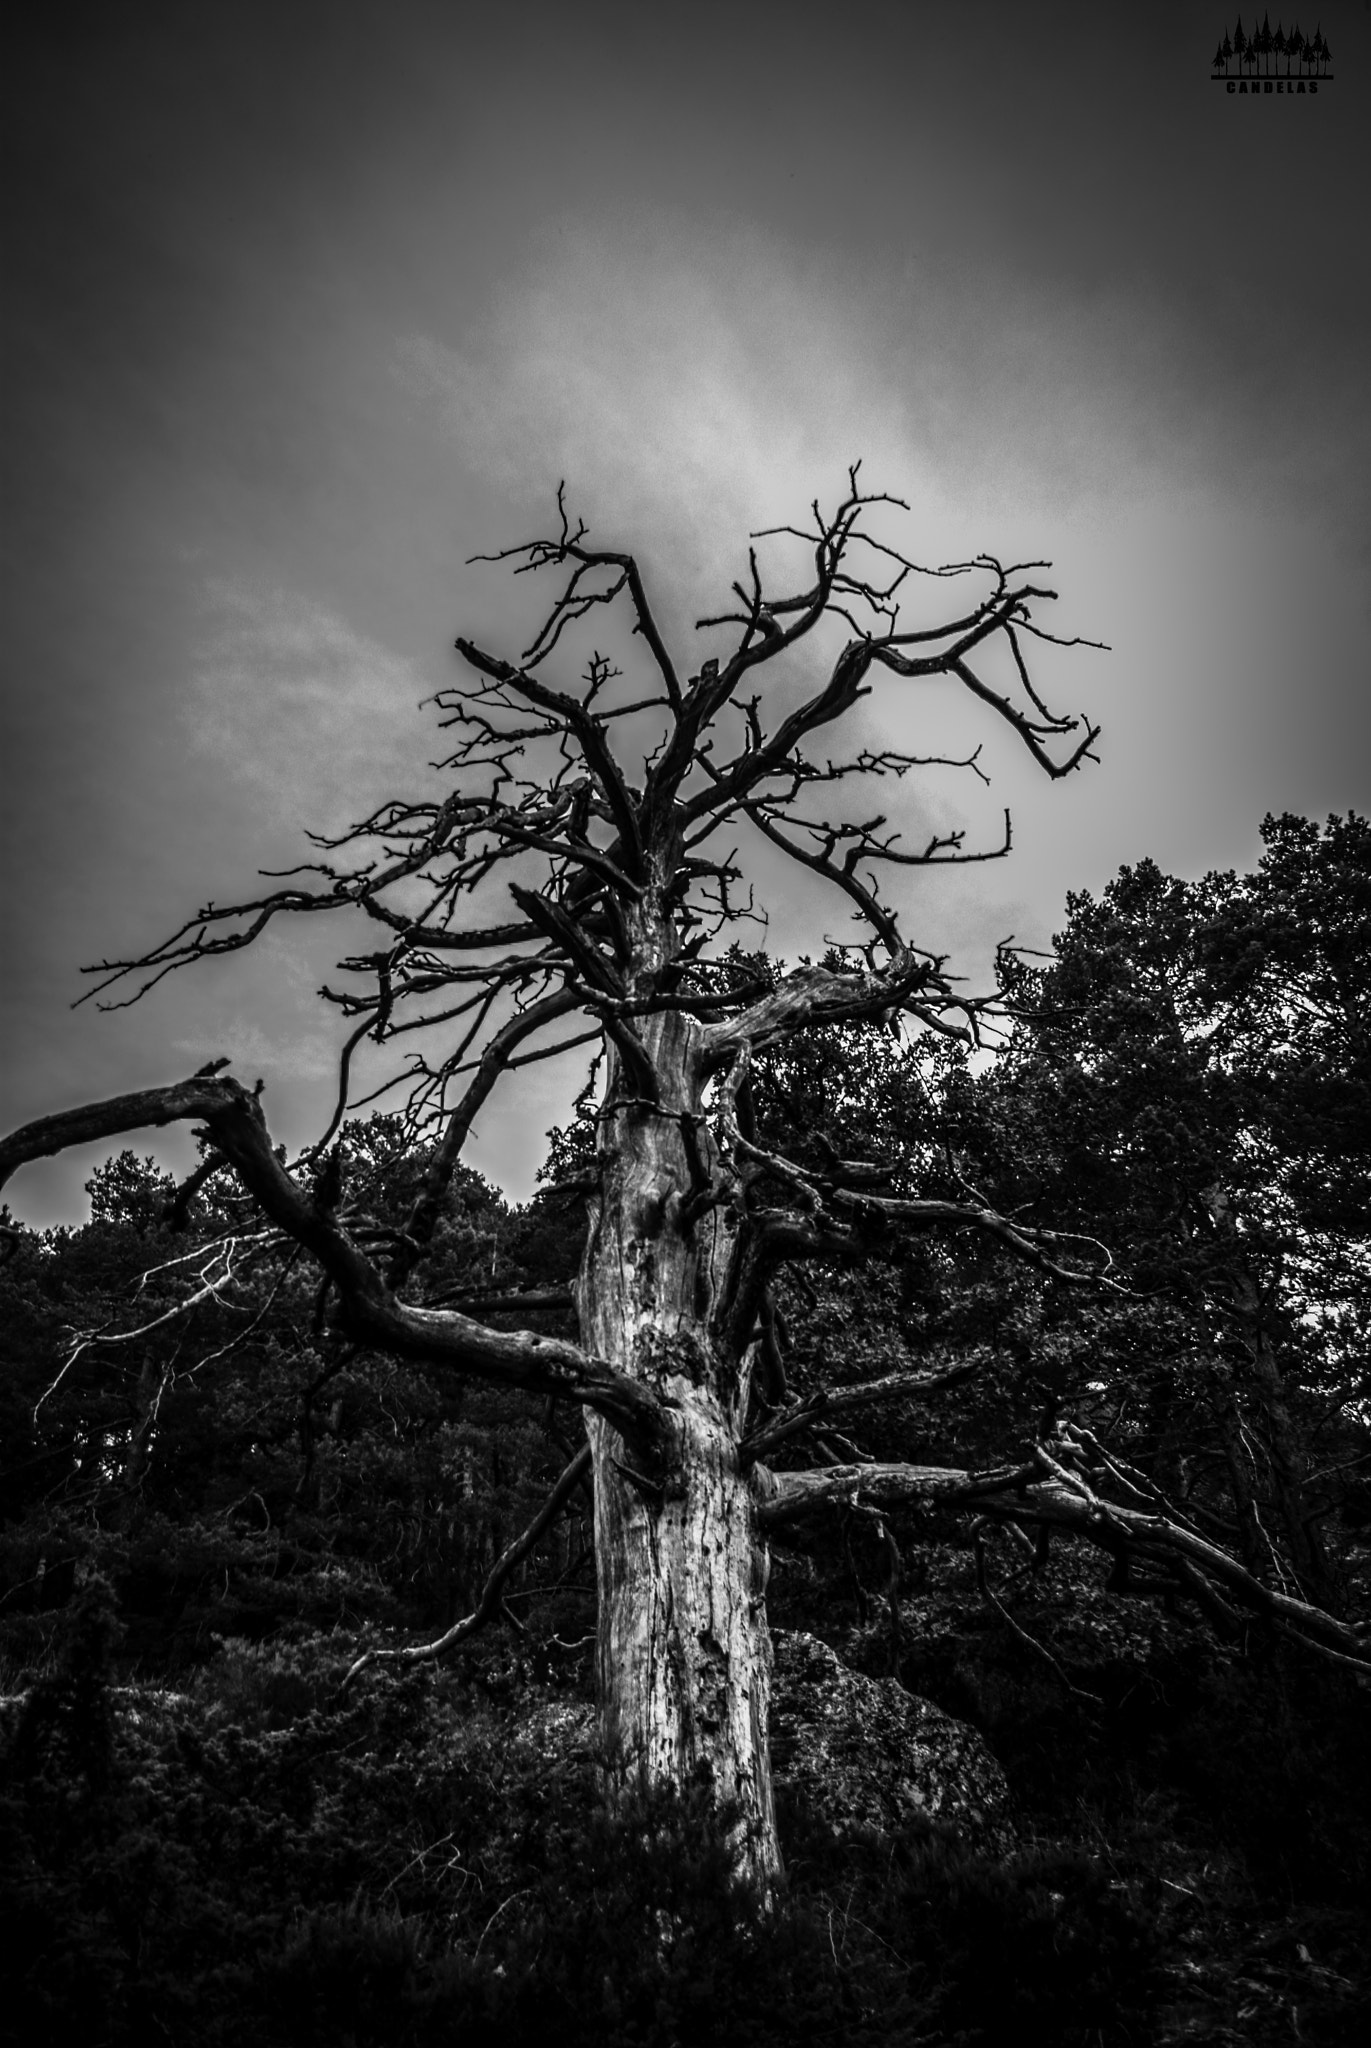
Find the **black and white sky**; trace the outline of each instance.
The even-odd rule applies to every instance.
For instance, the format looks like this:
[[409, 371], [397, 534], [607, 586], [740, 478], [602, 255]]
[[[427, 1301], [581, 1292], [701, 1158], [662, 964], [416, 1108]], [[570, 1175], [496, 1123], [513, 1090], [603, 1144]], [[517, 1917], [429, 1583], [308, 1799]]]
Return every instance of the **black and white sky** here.
[[[891, 0], [481, 5], [423, 0], [130, 0], [32, 10], [7, 63], [3, 779], [0, 1124], [181, 1076], [220, 1052], [265, 1082], [273, 1131], [300, 1145], [327, 1120], [339, 1026], [314, 993], [333, 955], [317, 934], [283, 929], [253, 953], [167, 983], [134, 1011], [72, 1010], [82, 962], [149, 946], [207, 898], [252, 892], [254, 871], [298, 858], [302, 826], [333, 824], [413, 779], [436, 748], [420, 699], [455, 677], [457, 631], [509, 644], [525, 594], [466, 557], [545, 529], [559, 477], [598, 538], [636, 549], [675, 632], [718, 605], [755, 529], [836, 497], [850, 461], [911, 507], [899, 534], [919, 559], [1050, 557], [1060, 630], [1109, 641], [1112, 654], [1051, 654], [1049, 688], [1102, 722], [1101, 764], [1052, 786], [985, 727], [992, 791], [945, 782], [915, 798], [912, 816], [994, 837], [1003, 802], [1016, 811], [1012, 861], [911, 879], [908, 931], [952, 951], [974, 982], [996, 937], [1046, 944], [1066, 897], [1146, 855], [1185, 875], [1253, 861], [1264, 812], [1367, 808], [1368, 456], [1371, 452], [1371, 11], [1359, 0], [1322, 7], [1336, 78], [1315, 96], [1230, 96], [1208, 76], [1228, 0], [1123, 7], [1094, 0]], [[536, 1067], [481, 1120], [473, 1162], [522, 1195], [569, 1077]], [[90, 1152], [24, 1170], [8, 1191], [16, 1212], [38, 1225], [82, 1216]], [[836, 917], [795, 889], [771, 903], [777, 949], [819, 945]], [[870, 709], [897, 743], [922, 746], [924, 704], [892, 687]], [[155, 1144], [172, 1165], [190, 1157], [186, 1135]]]

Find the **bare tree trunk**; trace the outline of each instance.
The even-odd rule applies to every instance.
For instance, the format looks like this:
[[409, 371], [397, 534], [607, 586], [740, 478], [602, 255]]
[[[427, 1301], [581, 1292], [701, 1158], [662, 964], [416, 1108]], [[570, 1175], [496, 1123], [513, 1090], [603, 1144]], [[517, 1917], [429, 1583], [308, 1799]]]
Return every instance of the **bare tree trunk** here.
[[748, 1482], [737, 1470], [736, 1442], [708, 1393], [681, 1380], [662, 1388], [682, 1399], [685, 1456], [678, 1481], [659, 1499], [639, 1491], [625, 1476], [621, 1440], [610, 1426], [594, 1418], [589, 1425], [594, 1454], [597, 1576], [599, 1597], [598, 1686], [601, 1736], [614, 1789], [705, 1784], [715, 1806], [729, 1814], [741, 1868], [765, 1891], [780, 1871], [767, 1737], [772, 1653], [765, 1611], [766, 1554], [756, 1530]]
[[[772, 1655], [764, 1601], [769, 1558], [737, 1451], [746, 1405], [746, 1372], [718, 1353], [710, 1326], [733, 1248], [734, 1224], [717, 1206], [692, 1219], [682, 1195], [720, 1165], [700, 1115], [699, 1026], [678, 1014], [652, 1019], [644, 1035], [663, 1083], [661, 1107], [622, 1100], [628, 1085], [613, 1062], [603, 1114], [615, 1120], [615, 1143], [602, 1151], [601, 1197], [592, 1210], [580, 1288], [583, 1345], [652, 1388], [669, 1410], [668, 1442], [649, 1460], [603, 1418], [587, 1417], [594, 1466], [600, 1732], [613, 1792], [701, 1781], [729, 1823], [741, 1871], [766, 1892], [780, 1871], [767, 1736]], [[668, 1100], [674, 1077], [680, 1077], [679, 1099]]]
[[1251, 1378], [1264, 1423], [1263, 1434], [1272, 1490], [1299, 1584], [1306, 1597], [1331, 1611], [1337, 1611], [1336, 1591], [1310, 1510], [1303, 1465], [1289, 1411], [1279, 1365], [1265, 1323], [1259, 1291], [1249, 1269], [1235, 1265], [1233, 1276], [1235, 1312], [1251, 1362]]
[[[1219, 1183], [1204, 1196], [1229, 1258], [1223, 1275], [1228, 1287], [1233, 1318], [1250, 1362], [1249, 1382], [1262, 1419], [1261, 1440], [1271, 1493], [1297, 1581], [1304, 1596], [1327, 1608], [1335, 1607], [1336, 1591], [1311, 1513], [1304, 1470], [1258, 1282], [1245, 1255], [1233, 1216], [1231, 1196]], [[1241, 1435], [1242, 1423], [1235, 1389], [1234, 1406]]]
[[1246, 1570], [1263, 1585], [1272, 1579], [1273, 1556], [1271, 1544], [1261, 1524], [1253, 1483], [1255, 1464], [1246, 1433], [1239, 1395], [1230, 1375], [1222, 1372], [1215, 1389], [1215, 1412], [1232, 1491], [1238, 1532], [1238, 1545]]
[[125, 1520], [135, 1512], [139, 1494], [151, 1462], [152, 1450], [161, 1401], [170, 1383], [172, 1372], [170, 1359], [158, 1365], [151, 1352], [146, 1352], [141, 1366], [137, 1391], [137, 1414], [130, 1436], [123, 1478]]

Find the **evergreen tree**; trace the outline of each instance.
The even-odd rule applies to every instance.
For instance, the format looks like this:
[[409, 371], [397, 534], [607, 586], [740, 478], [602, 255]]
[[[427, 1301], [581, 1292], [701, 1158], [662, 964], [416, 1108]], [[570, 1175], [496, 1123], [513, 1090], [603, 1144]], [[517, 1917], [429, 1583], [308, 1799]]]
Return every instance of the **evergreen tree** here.
[[[1331, 1508], [1306, 1475], [1359, 1454], [1360, 1355], [1371, 1325], [1371, 1172], [1371, 826], [1355, 817], [1318, 827], [1290, 817], [1265, 821], [1266, 852], [1256, 875], [1177, 883], [1148, 863], [1124, 871], [1099, 902], [1075, 896], [1055, 966], [1024, 981], [1025, 1023], [1005, 1072], [1032, 1107], [1027, 1129], [1044, 1134], [1043, 1169], [1063, 1201], [1076, 1189], [1078, 1227], [1093, 1231], [1128, 1218], [1117, 1246], [1137, 1285], [1173, 1320], [1165, 1346], [1182, 1369], [1153, 1383], [1170, 1408], [1187, 1384], [1185, 1436], [1209, 1435], [1228, 1475], [1229, 1503], [1250, 1566], [1264, 1576], [1294, 1575], [1320, 1600], [1337, 1597], [1319, 1533]], [[1144, 1380], [1136, 1352], [1125, 1368], [1138, 1396]]]

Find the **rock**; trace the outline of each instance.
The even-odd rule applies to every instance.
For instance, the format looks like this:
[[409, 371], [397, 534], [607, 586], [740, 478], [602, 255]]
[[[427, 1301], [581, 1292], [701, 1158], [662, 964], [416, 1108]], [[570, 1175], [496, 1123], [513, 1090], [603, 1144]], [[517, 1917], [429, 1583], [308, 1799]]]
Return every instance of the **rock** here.
[[[809, 1812], [837, 1833], [853, 1825], [892, 1831], [917, 1816], [954, 1826], [973, 1847], [1007, 1854], [1014, 1846], [1009, 1793], [1003, 1771], [976, 1730], [910, 1693], [895, 1679], [871, 1679], [849, 1668], [826, 1644], [806, 1633], [774, 1633], [774, 1672], [770, 1730], [773, 1770], [778, 1790], [792, 1793]], [[516, 1745], [546, 1761], [560, 1756], [573, 1766], [588, 1766], [595, 1751], [594, 1711], [587, 1703], [550, 1700], [523, 1717], [513, 1736]]]
[[1006, 1853], [1013, 1845], [1009, 1790], [1002, 1770], [977, 1731], [906, 1691], [896, 1678], [874, 1680], [849, 1669], [828, 1646], [807, 1633], [777, 1633], [774, 1637], [775, 1658], [771, 1720], [771, 1761], [778, 1790], [788, 1791], [836, 1833], [854, 1824], [890, 1832], [916, 1816], [954, 1826], [975, 1847]]

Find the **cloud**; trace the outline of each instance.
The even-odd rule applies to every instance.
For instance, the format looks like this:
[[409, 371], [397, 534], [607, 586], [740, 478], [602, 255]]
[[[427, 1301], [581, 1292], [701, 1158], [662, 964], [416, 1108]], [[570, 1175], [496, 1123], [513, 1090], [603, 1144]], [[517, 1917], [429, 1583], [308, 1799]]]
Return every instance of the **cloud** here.
[[1361, 468], [1349, 453], [1364, 442], [1369, 411], [1338, 346], [1329, 345], [1330, 397], [1316, 406], [1289, 403], [1289, 369], [1308, 358], [1309, 335], [1267, 333], [1284, 315], [1275, 303], [1261, 313], [1135, 249], [1104, 257], [1112, 224], [1100, 211], [1072, 266], [1046, 267], [1005, 233], [968, 233], [957, 251], [910, 242], [900, 256], [855, 228], [847, 246], [689, 215], [646, 202], [595, 222], [550, 219], [471, 320], [400, 340], [393, 367], [421, 408], [441, 416], [466, 467], [536, 512], [565, 477], [573, 504], [603, 537], [628, 534], [680, 593], [681, 615], [737, 572], [743, 534], [840, 490], [848, 463], [862, 455], [868, 481], [911, 500], [906, 534], [921, 559], [944, 560], [986, 547], [1041, 553], [1044, 528], [1087, 527], [1179, 497], [1207, 499], [1218, 522], [1257, 503], [1317, 527], [1332, 547], [1360, 546]]
[[172, 1041], [173, 1049], [196, 1059], [228, 1057], [238, 1078], [250, 1084], [255, 1075], [264, 1074], [281, 1081], [314, 1081], [337, 1073], [338, 1045], [324, 1030], [302, 1030], [295, 1020], [277, 1031], [265, 1028], [259, 1018], [251, 1018], [240, 1012], [216, 1014], [211, 1029], [194, 1037], [183, 1037]]
[[[447, 334], [409, 335], [393, 366], [417, 406], [442, 419], [468, 472], [495, 482], [519, 507], [513, 539], [544, 514], [559, 476], [596, 538], [637, 551], [666, 624], [681, 646], [742, 567], [748, 529], [798, 518], [816, 492], [831, 506], [854, 456], [865, 455], [864, 480], [909, 500], [890, 537], [932, 564], [992, 549], [1007, 559], [1052, 556], [1063, 601], [1044, 623], [1111, 642], [1113, 657], [1037, 648], [1034, 669], [1054, 702], [1104, 716], [1103, 767], [1049, 787], [1004, 730], [944, 724], [947, 693], [886, 689], [863, 713], [915, 750], [958, 752], [984, 736], [992, 793], [933, 776], [891, 792], [892, 814], [915, 839], [928, 824], [969, 823], [971, 843], [994, 842], [1004, 801], [1017, 825], [1012, 862], [910, 880], [936, 942], [975, 964], [1007, 929], [1040, 943], [1059, 920], [1064, 886], [1145, 854], [1192, 868], [1243, 860], [1260, 811], [1325, 784], [1329, 737], [1347, 733], [1348, 601], [1315, 603], [1297, 731], [1277, 708], [1289, 699], [1292, 652], [1276, 629], [1296, 562], [1342, 563], [1334, 505], [1324, 526], [1286, 471], [1289, 433], [1185, 298], [1120, 265], [1107, 275], [1038, 279], [996, 255], [874, 261], [870, 245], [849, 256], [749, 230], [719, 230], [649, 210], [593, 229], [559, 221], [519, 262], [478, 321]], [[794, 950], [802, 905], [774, 900], [773, 941]]]
[[714, 564], [722, 534], [734, 550], [740, 522], [792, 516], [815, 492], [839, 489], [848, 463], [864, 453], [873, 482], [914, 495], [943, 529], [956, 509], [1030, 489], [1035, 501], [1077, 502], [1082, 491], [1145, 494], [1180, 444], [1129, 383], [1163, 384], [1157, 368], [1184, 345], [1177, 316], [1134, 292], [1051, 293], [1027, 280], [926, 261], [874, 276], [832, 251], [813, 263], [778, 238], [740, 231], [721, 236], [663, 217], [605, 231], [577, 228], [548, 238], [558, 253], [528, 260], [495, 297], [492, 313], [458, 340], [410, 335], [397, 349], [396, 373], [425, 403], [437, 404], [466, 459], [509, 490], [544, 491], [563, 474], [590, 509], [639, 522], [646, 514], [696, 568]]
[[[459, 336], [410, 335], [397, 350], [395, 372], [419, 405], [440, 416], [467, 466], [539, 515], [559, 477], [596, 539], [635, 548], [676, 645], [700, 647], [692, 627], [740, 571], [750, 528], [805, 519], [812, 498], [833, 505], [854, 459], [865, 455], [863, 482], [907, 499], [908, 514], [888, 515], [886, 535], [930, 566], [996, 547], [1009, 559], [1053, 547], [1042, 531], [1098, 522], [1100, 508], [1145, 502], [1164, 481], [1158, 434], [1127, 401], [1126, 375], [1098, 343], [1100, 325], [1129, 325], [1097, 299], [1097, 326], [1027, 285], [1002, 284], [998, 300], [972, 277], [928, 264], [864, 283], [837, 258], [809, 264], [778, 239], [741, 231], [714, 237], [663, 216], [609, 232], [559, 229], [554, 252], [526, 260], [480, 323]], [[966, 720], [948, 693], [889, 684], [854, 721], [853, 731], [931, 752], [963, 753], [982, 736], [1021, 786], [1015, 743]], [[997, 842], [1003, 797], [937, 773], [881, 788], [881, 804], [920, 842], [935, 828], [969, 823], [969, 844]], [[977, 914], [973, 898], [1004, 886], [983, 869], [968, 896], [942, 875], [919, 886], [980, 955], [1007, 927], [998, 906]], [[786, 905], [795, 877], [773, 878], [773, 942], [793, 952], [801, 934]], [[920, 585], [914, 601], [936, 617], [965, 586]], [[1071, 582], [1071, 630], [1102, 631], [1085, 595]], [[811, 569], [793, 543], [768, 541], [766, 562], [788, 552], [799, 587]], [[1132, 326], [1160, 349], [1166, 324], [1159, 313]], [[795, 665], [808, 680], [819, 656], [807, 650]], [[1072, 694], [1087, 686], [1078, 661], [1069, 678]]]
[[428, 687], [420, 670], [303, 593], [259, 588], [238, 580], [212, 579], [206, 587], [206, 605], [215, 622], [202, 644], [185, 713], [192, 749], [212, 757], [227, 776], [251, 789], [259, 812], [264, 798], [278, 820], [336, 833], [413, 771], [414, 705]]

